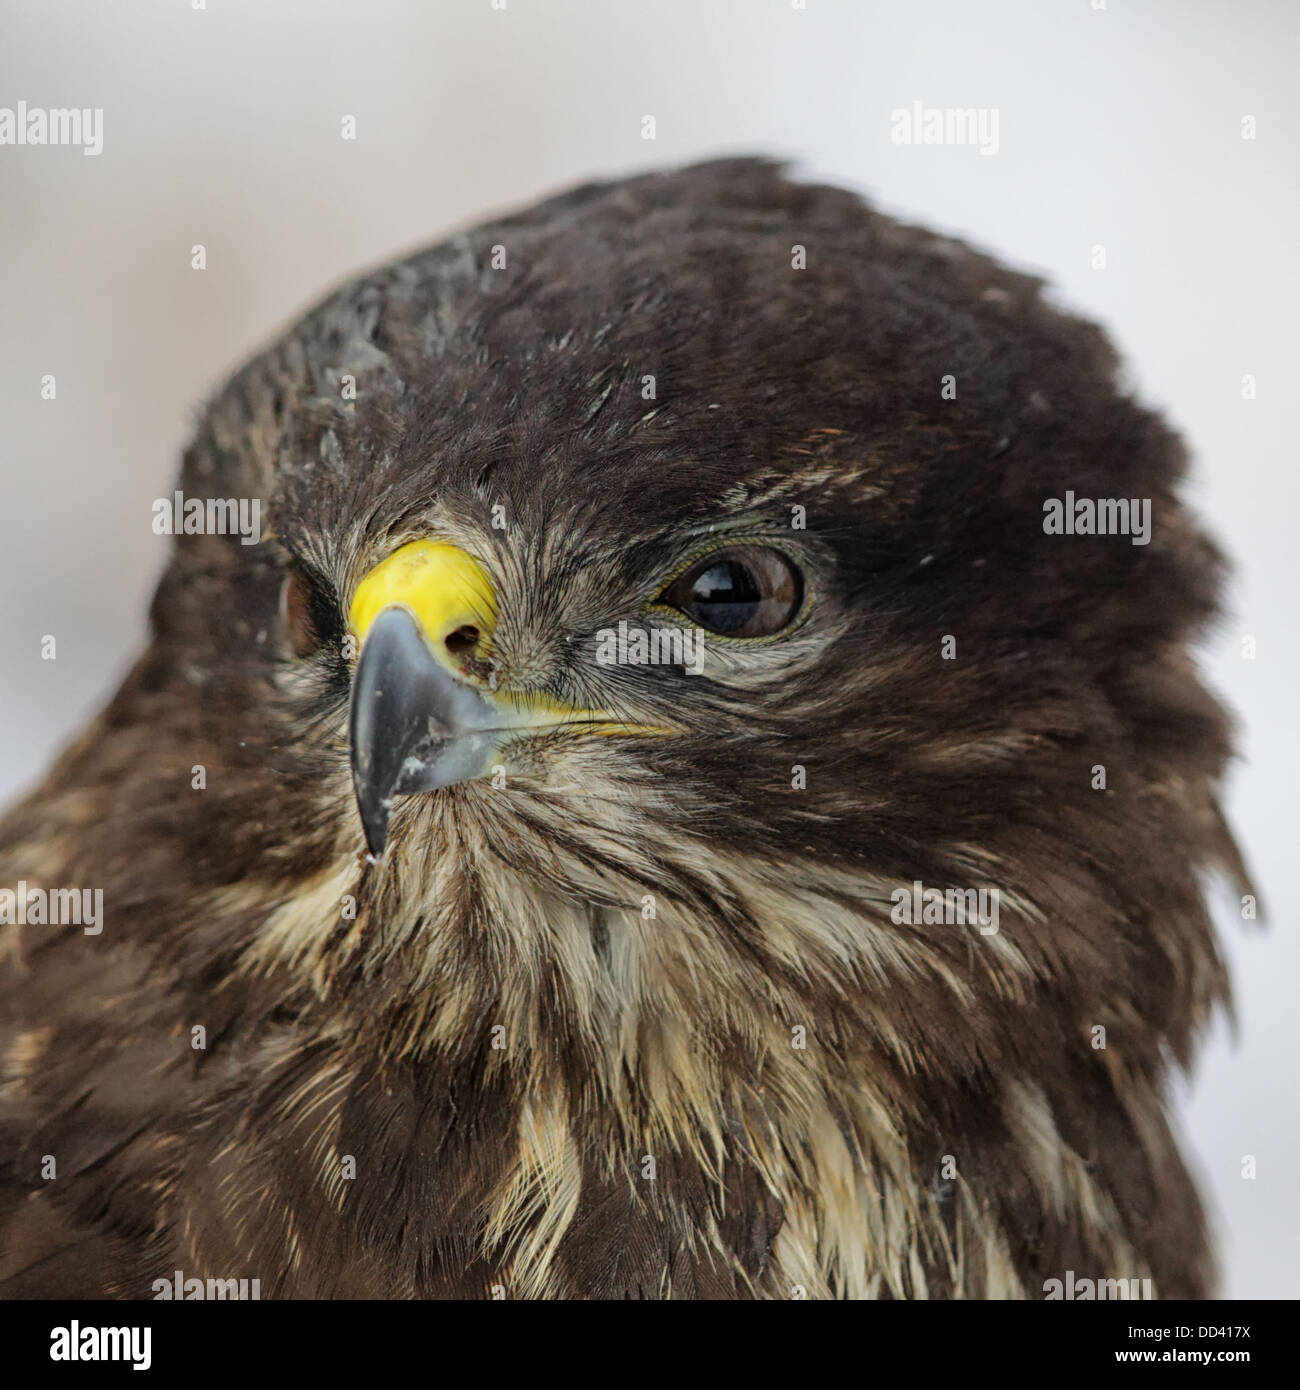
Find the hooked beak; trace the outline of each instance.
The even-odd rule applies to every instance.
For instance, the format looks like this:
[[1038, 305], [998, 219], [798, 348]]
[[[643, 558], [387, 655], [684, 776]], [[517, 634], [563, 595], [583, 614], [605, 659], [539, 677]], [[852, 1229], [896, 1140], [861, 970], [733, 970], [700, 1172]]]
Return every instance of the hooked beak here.
[[378, 564], [359, 585], [349, 611], [349, 626], [361, 644], [353, 681], [349, 721], [351, 767], [356, 799], [370, 854], [378, 859], [385, 851], [391, 807], [395, 796], [436, 790], [490, 774], [510, 736], [576, 724], [593, 734], [639, 734], [668, 731], [616, 721], [607, 711], [570, 707], [537, 692], [497, 693], [484, 684], [496, 621], [496, 597], [486, 570], [466, 552], [451, 544], [424, 540], [407, 543]]
[[393, 796], [441, 788], [484, 774], [503, 730], [499, 714], [476, 689], [460, 682], [435, 658], [414, 618], [403, 608], [391, 607], [379, 613], [370, 627], [354, 675], [349, 726], [352, 774], [357, 802], [370, 853], [378, 858], [384, 851]]

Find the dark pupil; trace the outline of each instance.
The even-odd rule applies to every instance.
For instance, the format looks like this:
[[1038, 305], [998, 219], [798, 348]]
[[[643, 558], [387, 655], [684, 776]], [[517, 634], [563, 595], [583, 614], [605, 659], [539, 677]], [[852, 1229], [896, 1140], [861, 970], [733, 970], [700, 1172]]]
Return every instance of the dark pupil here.
[[707, 628], [724, 633], [739, 629], [751, 621], [757, 612], [761, 597], [757, 580], [751, 570], [733, 559], [712, 566], [697, 577], [692, 588], [692, 597], [698, 618]]

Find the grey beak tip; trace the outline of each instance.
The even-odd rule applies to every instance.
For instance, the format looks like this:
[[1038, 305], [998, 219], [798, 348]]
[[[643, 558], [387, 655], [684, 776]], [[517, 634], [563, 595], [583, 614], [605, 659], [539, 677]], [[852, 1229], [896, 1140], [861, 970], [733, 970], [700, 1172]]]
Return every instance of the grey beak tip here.
[[386, 846], [387, 834], [387, 815], [385, 812], [380, 818], [369, 820], [364, 823], [364, 830], [369, 860], [376, 862], [382, 860]]
[[354, 674], [349, 723], [349, 736], [354, 792], [370, 856], [375, 861], [384, 856], [393, 796], [436, 789], [477, 774], [496, 736], [495, 713], [480, 693], [459, 682], [435, 659], [413, 617], [403, 609], [393, 608], [378, 614], [364, 642]]

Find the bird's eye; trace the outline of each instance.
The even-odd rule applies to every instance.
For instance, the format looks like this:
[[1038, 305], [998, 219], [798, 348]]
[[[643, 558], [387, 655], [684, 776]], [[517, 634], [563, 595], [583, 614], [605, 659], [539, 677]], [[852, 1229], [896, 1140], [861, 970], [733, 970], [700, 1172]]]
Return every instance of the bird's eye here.
[[801, 608], [804, 586], [799, 572], [785, 555], [769, 547], [748, 546], [708, 553], [681, 575], [662, 593], [656, 602], [673, 607], [712, 633], [732, 638], [755, 638], [775, 635], [791, 624]]
[[290, 569], [283, 581], [280, 598], [280, 614], [282, 626], [291, 649], [298, 657], [308, 657], [320, 647], [322, 638], [314, 612], [316, 606], [310, 581], [297, 569]]

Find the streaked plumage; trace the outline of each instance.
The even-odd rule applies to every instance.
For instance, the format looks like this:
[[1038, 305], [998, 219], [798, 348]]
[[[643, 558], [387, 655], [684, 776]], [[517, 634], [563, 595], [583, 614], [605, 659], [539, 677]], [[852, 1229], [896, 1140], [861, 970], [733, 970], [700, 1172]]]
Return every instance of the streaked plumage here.
[[[161, 1276], [257, 1277], [272, 1296], [1038, 1297], [1050, 1277], [1152, 1278], [1161, 1296], [1201, 1295], [1212, 1279], [1200, 1205], [1166, 1123], [1162, 1089], [1226, 985], [1198, 881], [1203, 868], [1241, 869], [1214, 798], [1230, 742], [1224, 715], [1197, 678], [1186, 644], [1214, 615], [1221, 560], [1177, 499], [1184, 451], [1164, 424], [1115, 385], [1115, 357], [1098, 329], [1045, 306], [1036, 283], [953, 241], [893, 222], [845, 192], [791, 182], [771, 164], [738, 160], [577, 190], [363, 277], [331, 297], [233, 379], [209, 409], [182, 466], [186, 495], [266, 498], [271, 537], [181, 536], [152, 606], [152, 641], [110, 706], [0, 825], [0, 881], [103, 887], [104, 933], [7, 926], [0, 984], [0, 1293], [146, 1296]], [[561, 729], [516, 750], [504, 786], [472, 780], [396, 801], [384, 859], [368, 864], [349, 777], [347, 612], [362, 577], [405, 542], [444, 538], [482, 561], [498, 595], [492, 671], [499, 691], [542, 691], [677, 734], [609, 739]], [[734, 527], [795, 557], [812, 592], [808, 618], [788, 636], [748, 645], [710, 644], [703, 672], [594, 664], [594, 634], [634, 619], [694, 552]], [[1152, 542], [1044, 535], [1043, 502], [1064, 493], [1153, 499]], [[1001, 888], [1000, 929], [891, 922], [891, 891], [913, 884]], [[286, 564], [301, 577], [303, 618], [321, 650], [296, 657], [278, 608]]]

